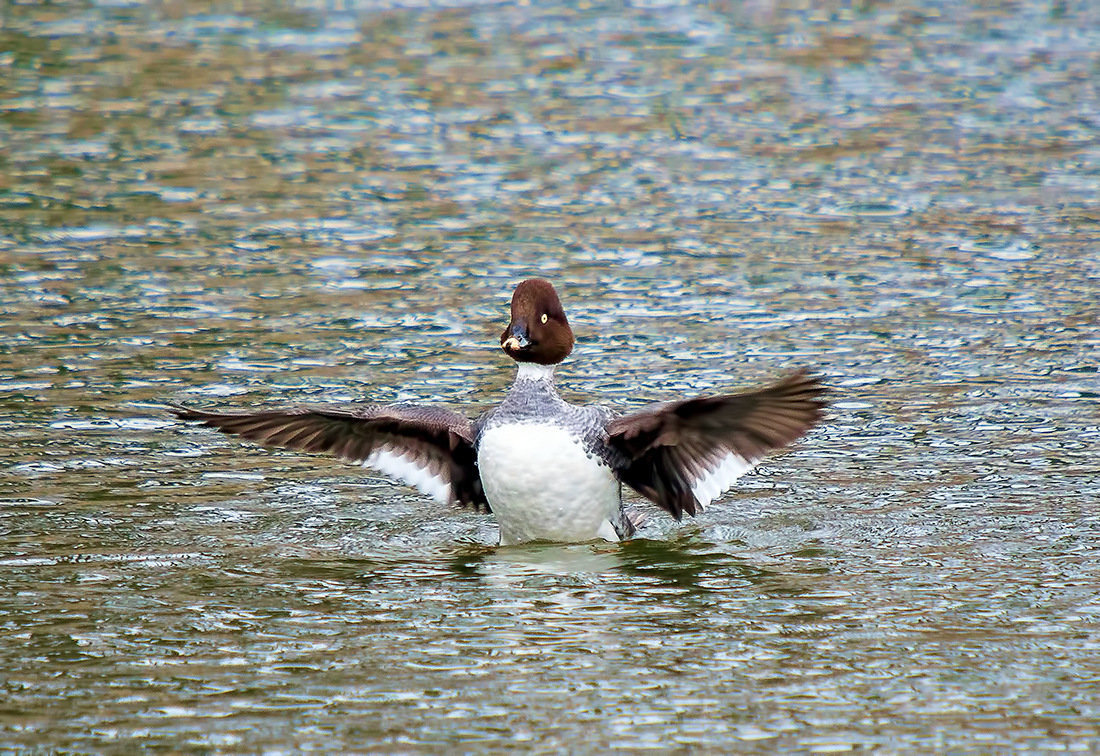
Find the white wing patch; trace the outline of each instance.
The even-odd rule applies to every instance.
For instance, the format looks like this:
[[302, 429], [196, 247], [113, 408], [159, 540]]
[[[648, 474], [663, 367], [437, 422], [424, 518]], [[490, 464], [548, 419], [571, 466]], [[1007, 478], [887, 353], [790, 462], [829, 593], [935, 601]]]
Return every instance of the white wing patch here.
[[376, 449], [362, 462], [364, 466], [373, 468], [387, 475], [395, 478], [431, 497], [441, 504], [449, 504], [453, 498], [450, 481], [441, 475], [431, 473], [429, 469], [401, 455], [385, 449]]
[[754, 467], [756, 463], [751, 463], [739, 455], [733, 452], [728, 452], [717, 465], [710, 469], [692, 484], [692, 493], [702, 509], [734, 484], [736, 480]]

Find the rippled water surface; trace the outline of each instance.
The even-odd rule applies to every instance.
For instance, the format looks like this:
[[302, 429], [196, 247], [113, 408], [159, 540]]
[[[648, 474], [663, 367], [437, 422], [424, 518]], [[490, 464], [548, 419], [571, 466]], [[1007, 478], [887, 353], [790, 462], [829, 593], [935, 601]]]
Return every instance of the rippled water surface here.
[[[454, 8], [241, 4], [4, 4], [0, 32], [0, 751], [120, 752], [600, 750], [986, 752], [1100, 749], [1100, 375], [1100, 15], [1092, 3], [739, 4], [456, 4]], [[168, 420], [158, 401], [240, 405], [349, 399], [438, 402], [473, 414], [499, 399], [513, 372], [496, 345], [512, 286], [533, 273], [557, 281], [580, 342], [558, 379], [567, 397], [628, 409], [650, 401], [754, 385], [799, 365], [820, 369], [834, 389], [828, 422], [789, 452], [773, 457], [698, 520], [677, 524], [657, 512], [633, 543], [496, 549], [492, 519], [435, 506], [411, 490], [333, 460], [265, 450]]]

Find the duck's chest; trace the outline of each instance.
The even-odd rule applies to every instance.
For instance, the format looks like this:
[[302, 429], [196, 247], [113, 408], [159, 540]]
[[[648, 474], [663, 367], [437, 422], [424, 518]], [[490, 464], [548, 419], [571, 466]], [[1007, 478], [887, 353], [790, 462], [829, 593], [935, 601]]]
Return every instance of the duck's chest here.
[[506, 544], [534, 540], [579, 541], [601, 538], [617, 539], [610, 522], [620, 506], [619, 485], [611, 470], [578, 432], [566, 425], [517, 420], [495, 423], [486, 428], [479, 439], [478, 462], [486, 497], [501, 527], [501, 543]]

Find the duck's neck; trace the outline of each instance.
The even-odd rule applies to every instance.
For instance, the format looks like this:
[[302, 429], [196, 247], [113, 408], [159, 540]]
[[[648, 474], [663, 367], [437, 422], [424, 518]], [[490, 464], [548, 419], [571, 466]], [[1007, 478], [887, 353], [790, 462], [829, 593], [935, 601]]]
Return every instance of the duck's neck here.
[[545, 365], [527, 362], [519, 362], [516, 382], [527, 381], [533, 381], [549, 385], [553, 385], [554, 365]]

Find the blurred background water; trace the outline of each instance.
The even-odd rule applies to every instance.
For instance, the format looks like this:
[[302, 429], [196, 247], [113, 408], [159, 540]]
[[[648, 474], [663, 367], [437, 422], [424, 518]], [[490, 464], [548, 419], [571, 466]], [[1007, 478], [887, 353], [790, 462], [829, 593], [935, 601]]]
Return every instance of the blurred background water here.
[[[1100, 5], [1073, 2], [417, 3], [108, 2], [0, 4], [0, 751], [414, 752], [423, 750], [980, 751], [1100, 750], [1100, 463], [1098, 283], [1100, 279]], [[820, 369], [835, 389], [828, 422], [788, 453], [775, 456], [699, 519], [679, 525], [657, 513], [634, 543], [496, 549], [491, 519], [433, 505], [412, 491], [333, 460], [263, 450], [170, 421], [156, 404], [165, 398], [215, 404], [348, 400], [439, 402], [473, 414], [498, 400], [514, 372], [496, 345], [513, 284], [534, 273], [557, 282], [580, 342], [558, 376], [567, 398], [629, 409], [645, 402], [756, 385], [799, 365]]]

